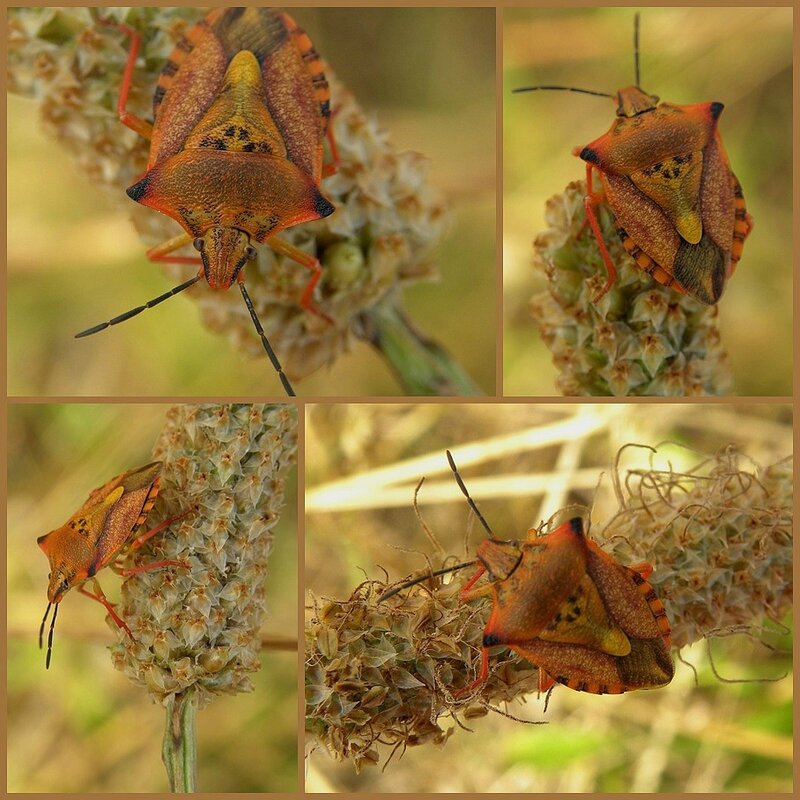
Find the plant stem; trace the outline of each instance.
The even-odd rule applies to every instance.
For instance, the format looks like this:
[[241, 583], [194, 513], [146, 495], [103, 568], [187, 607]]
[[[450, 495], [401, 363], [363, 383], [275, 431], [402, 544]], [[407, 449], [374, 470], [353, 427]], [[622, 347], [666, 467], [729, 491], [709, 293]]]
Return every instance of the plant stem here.
[[171, 792], [182, 793], [196, 792], [196, 732], [195, 721], [196, 705], [194, 691], [190, 690], [169, 695], [166, 708], [166, 725], [162, 750], [162, 757], [167, 771]]
[[417, 330], [402, 309], [396, 292], [391, 294], [364, 312], [359, 316], [363, 327], [359, 337], [369, 342], [380, 352], [397, 377], [405, 391], [413, 395], [472, 396], [484, 394], [443, 347]]

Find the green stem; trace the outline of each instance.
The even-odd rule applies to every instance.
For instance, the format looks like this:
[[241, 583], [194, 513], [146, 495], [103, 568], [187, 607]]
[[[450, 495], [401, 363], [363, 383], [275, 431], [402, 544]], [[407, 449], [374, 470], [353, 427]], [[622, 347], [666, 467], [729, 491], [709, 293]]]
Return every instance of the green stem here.
[[383, 356], [399, 380], [404, 390], [413, 395], [472, 396], [484, 394], [443, 347], [416, 330], [400, 306], [399, 297], [392, 293], [363, 313], [360, 318], [362, 325], [360, 337], [371, 343]]
[[171, 791], [177, 793], [188, 793], [196, 791], [196, 730], [195, 723], [196, 705], [194, 693], [191, 689], [185, 692], [170, 695], [166, 707], [166, 725], [162, 749], [162, 757], [167, 771]]

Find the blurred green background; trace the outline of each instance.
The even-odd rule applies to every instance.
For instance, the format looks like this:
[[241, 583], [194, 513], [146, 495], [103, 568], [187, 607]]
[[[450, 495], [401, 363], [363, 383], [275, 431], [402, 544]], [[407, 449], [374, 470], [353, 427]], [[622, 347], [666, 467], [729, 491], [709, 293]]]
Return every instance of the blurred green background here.
[[[308, 406], [306, 417], [306, 492], [305, 578], [307, 613], [326, 598], [346, 599], [365, 579], [394, 581], [425, 569], [425, 555], [434, 552], [413, 512], [412, 499], [419, 477], [427, 478], [418, 496], [420, 513], [450, 555], [469, 558], [483, 535], [453, 479], [443, 451], [450, 447], [470, 492], [499, 539], [517, 538], [570, 502], [593, 506], [592, 520], [602, 526], [618, 508], [608, 476], [618, 449], [630, 441], [659, 446], [654, 467], [686, 471], [722, 447], [733, 444], [763, 467], [792, 453], [792, 411], [790, 405], [606, 404], [440, 404]], [[352, 763], [336, 763], [320, 748], [309, 757], [306, 789], [310, 792], [790, 792], [792, 787], [792, 719], [791, 636], [767, 635], [763, 638], [778, 648], [776, 653], [742, 635], [715, 639], [709, 643], [718, 672], [726, 678], [747, 678], [750, 682], [725, 684], [712, 675], [705, 642], [683, 648], [680, 655], [698, 669], [697, 686], [690, 668], [676, 660], [676, 676], [668, 688], [603, 697], [556, 688], [545, 714], [535, 694], [501, 709], [526, 721], [548, 720], [548, 726], [531, 726], [494, 714], [461, 720], [469, 731], [442, 717], [438, 723], [453, 734], [444, 746], [421, 745], [396, 753], [384, 770], [391, 748], [383, 748], [379, 765], [356, 775]], [[649, 451], [627, 447], [620, 469], [648, 468]], [[789, 676], [777, 682], [757, 682], [789, 672]]]
[[[53, 657], [49, 671], [45, 671], [45, 653], [37, 648], [37, 633], [46, 605], [48, 563], [35, 539], [65, 522], [83, 503], [90, 491], [121, 472], [151, 460], [150, 451], [163, 425], [168, 405], [10, 405], [8, 413], [8, 537], [7, 541], [8, 633], [7, 692], [8, 792], [166, 792], [169, 784], [160, 758], [165, 712], [151, 702], [146, 692], [113, 668], [107, 648], [115, 641], [99, 605], [73, 591], [62, 602], [55, 633]], [[197, 714], [198, 788], [207, 792], [296, 791], [298, 783], [297, 744], [297, 653], [290, 650], [263, 648], [261, 670], [253, 676], [253, 693], [219, 697]], [[288, 479], [285, 511], [276, 529], [267, 585], [268, 618], [262, 633], [266, 639], [297, 640], [297, 600], [296, 477], [293, 469]], [[118, 599], [120, 579], [108, 569], [98, 577], [111, 601]]]
[[[725, 104], [719, 127], [733, 170], [739, 178], [755, 228], [745, 245], [743, 257], [719, 305], [722, 339], [732, 358], [737, 395], [790, 395], [792, 360], [792, 8], [645, 8], [641, 15], [641, 80], [643, 88], [670, 102], [685, 104], [716, 100]], [[585, 165], [570, 152], [603, 134], [614, 120], [614, 101], [566, 92], [540, 92], [512, 96], [511, 88], [542, 84], [571, 86], [612, 93], [633, 83], [633, 8], [517, 9], [504, 10], [504, 84], [503, 88], [504, 132], [504, 388], [507, 395], [551, 395], [556, 393], [551, 355], [541, 341], [527, 307], [530, 297], [544, 288], [546, 280], [532, 269], [532, 241], [544, 228], [544, 205], [548, 198], [561, 192], [569, 182], [585, 178]]]
[[[132, 396], [264, 394], [281, 391], [266, 358], [247, 359], [199, 325], [195, 307], [180, 297], [117, 328], [85, 340], [72, 339], [77, 331], [166, 291], [173, 286], [148, 259], [127, 218], [124, 187], [113, 205], [64, 154], [57, 141], [42, 137], [35, 103], [12, 96], [8, 100], [8, 385], [11, 396]], [[368, 112], [373, 112], [398, 151], [415, 150], [430, 158], [430, 183], [444, 193], [454, 213], [454, 226], [438, 251], [441, 282], [415, 285], [405, 292], [407, 309], [422, 331], [442, 343], [486, 393], [494, 394], [496, 369], [495, 168], [495, 13], [493, 9], [309, 9], [297, 9], [296, 21], [307, 30], [319, 52]], [[401, 390], [381, 358], [369, 346], [358, 342], [351, 353], [298, 384], [300, 395], [397, 395]]]

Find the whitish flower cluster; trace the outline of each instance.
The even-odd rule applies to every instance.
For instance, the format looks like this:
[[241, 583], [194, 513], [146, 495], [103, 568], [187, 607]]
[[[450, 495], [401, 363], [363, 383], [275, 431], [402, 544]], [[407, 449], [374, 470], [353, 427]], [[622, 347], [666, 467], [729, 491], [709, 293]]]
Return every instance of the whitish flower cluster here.
[[534, 265], [548, 276], [548, 290], [531, 298], [531, 311], [558, 370], [557, 388], [567, 396], [684, 396], [730, 394], [732, 381], [728, 357], [721, 343], [716, 306], [710, 307], [657, 283], [647, 273], [638, 268], [622, 246], [607, 205], [601, 205], [598, 212], [605, 242], [619, 275], [616, 284], [596, 305], [592, 300], [606, 284], [607, 271], [594, 236], [587, 224], [584, 205], [585, 182], [572, 182], [563, 193], [548, 200], [545, 219], [550, 227], [536, 238]]
[[157, 702], [192, 688], [200, 709], [216, 694], [251, 690], [248, 674], [259, 669], [260, 629], [266, 610], [265, 596], [267, 563], [272, 545], [272, 531], [284, 502], [284, 475], [296, 456], [296, 416], [293, 407], [255, 404], [210, 405], [176, 406], [169, 411], [167, 422], [152, 455], [163, 463], [160, 494], [146, 524], [151, 528], [164, 519], [189, 512], [131, 556], [134, 566], [168, 559], [184, 564], [136, 573], [123, 582], [121, 614], [134, 638], [119, 630], [119, 643], [112, 648], [114, 664], [134, 681], [145, 686]]
[[[332, 94], [333, 128], [341, 158], [339, 173], [324, 180], [321, 188], [338, 210], [330, 218], [282, 232], [280, 237], [320, 259], [324, 269], [316, 302], [335, 322], [334, 326], [302, 309], [298, 303], [310, 274], [305, 268], [262, 246], [256, 262], [246, 267], [247, 286], [258, 315], [289, 376], [297, 379], [334, 360], [363, 329], [362, 314], [400, 289], [401, 285], [438, 276], [432, 261], [433, 249], [446, 229], [448, 214], [441, 198], [426, 182], [426, 160], [417, 153], [395, 153], [377, 122], [365, 113], [326, 67]], [[123, 191], [143, 174], [150, 144], [119, 123], [115, 109], [129, 41], [117, 29], [97, 24], [98, 10], [82, 8], [15, 8], [9, 19], [9, 90], [39, 99], [45, 129], [69, 150], [89, 177], [111, 189], [111, 196], [129, 212], [146, 245], [154, 246], [181, 232], [175, 221], [130, 201]], [[129, 111], [150, 119], [153, 93], [163, 64], [182, 33], [203, 15], [199, 9], [139, 8], [103, 10], [103, 17], [126, 23], [141, 33], [143, 39], [128, 105]], [[212, 291], [203, 283], [188, 292], [200, 305], [203, 322], [213, 330], [226, 334], [237, 346], [263, 358], [263, 352], [239, 292]], [[188, 278], [191, 266], [162, 265], [174, 282]], [[185, 255], [197, 256], [190, 247]]]
[[[486, 713], [486, 702], [495, 704], [535, 691], [539, 677], [535, 666], [506, 649], [492, 649], [488, 681], [468, 696], [453, 698], [453, 692], [472, 683], [478, 668], [483, 629], [488, 619], [490, 600], [460, 603], [459, 591], [467, 579], [461, 576], [445, 586], [433, 578], [382, 602], [377, 601], [385, 585], [379, 582], [364, 583], [345, 601], [317, 600], [306, 633], [306, 730], [312, 746], [322, 744], [335, 758], [352, 760], [356, 768], [379, 763], [378, 743], [402, 746], [445, 741], [455, 728], [438, 724], [441, 717], [463, 712], [466, 717]], [[727, 450], [687, 475], [654, 471], [631, 473], [619, 489], [620, 510], [598, 534], [596, 525], [589, 535], [623, 564], [650, 563], [655, 570], [648, 580], [666, 607], [676, 647], [735, 631], [758, 637], [765, 621], [779, 622], [792, 606], [792, 466], [789, 460], [758, 470]]]

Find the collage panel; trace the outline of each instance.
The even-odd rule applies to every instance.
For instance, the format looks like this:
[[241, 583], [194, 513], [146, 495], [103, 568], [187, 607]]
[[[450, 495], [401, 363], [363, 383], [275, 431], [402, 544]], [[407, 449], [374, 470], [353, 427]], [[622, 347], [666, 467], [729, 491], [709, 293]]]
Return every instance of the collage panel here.
[[792, 230], [793, 8], [492, 7], [81, 7], [8, 9], [6, 495], [7, 793], [118, 793], [663, 793], [792, 792], [793, 402]]
[[[792, 408], [788, 405], [484, 404], [309, 405], [306, 416], [305, 559], [307, 792], [619, 792], [791, 791], [792, 776], [791, 610], [792, 606]], [[467, 490], [483, 520], [470, 509], [463, 492]]]
[[[263, 9], [207, 11], [149, 7], [132, 9], [13, 9], [10, 18], [8, 329], [9, 393], [13, 396], [210, 396], [283, 395], [287, 384], [302, 397], [496, 394], [495, 9], [486, 8], [296, 8], [291, 16]], [[117, 118], [117, 101], [133, 36], [141, 41], [125, 105], [135, 132]], [[220, 88], [227, 73], [237, 93], [243, 116], [232, 113]], [[283, 386], [255, 329], [260, 324], [286, 376]], [[280, 101], [260, 89], [258, 66]], [[159, 307], [129, 315], [153, 298]], [[147, 255], [180, 263], [151, 264]], [[216, 49], [225, 51], [222, 59], [204, 58]], [[305, 122], [293, 128], [294, 115], [305, 114]], [[469, 49], [441, 44], [469, 41]], [[254, 305], [249, 314], [242, 287]], [[297, 105], [279, 99], [294, 94]]]
[[[504, 301], [505, 395], [576, 395], [581, 396], [704, 395], [788, 396], [792, 383], [792, 8], [646, 8], [638, 12], [639, 79], [634, 58], [635, 8], [519, 8], [503, 11]], [[591, 166], [593, 194], [606, 196], [591, 207], [617, 279], [608, 291], [608, 268], [584, 207], [586, 171]]]
[[[8, 791], [62, 793], [167, 792], [171, 785], [161, 759], [164, 744], [176, 791], [298, 792], [297, 728], [297, 409], [287, 405], [240, 404], [154, 405], [108, 404], [40, 404], [9, 406], [8, 481], [7, 663]], [[106, 599], [106, 610], [81, 592]], [[165, 734], [167, 719], [180, 735]], [[195, 748], [196, 776], [188, 765]], [[147, 542], [136, 543], [148, 531], [156, 531]], [[128, 570], [120, 582], [116, 569]]]

